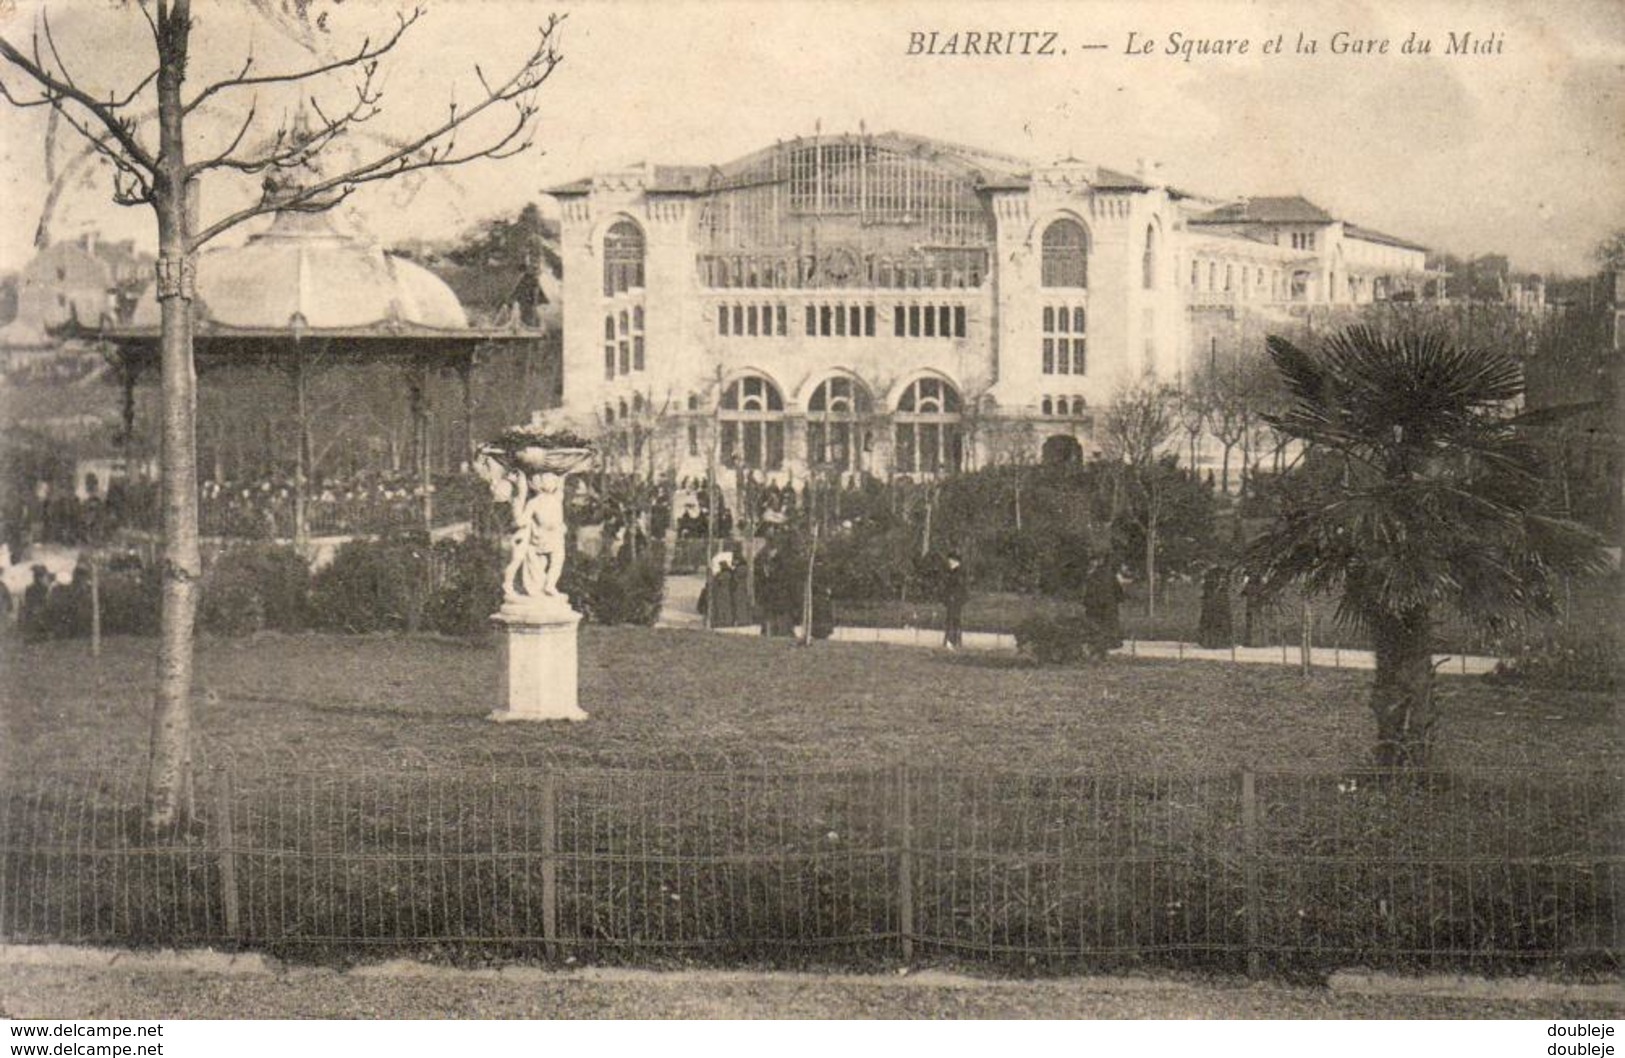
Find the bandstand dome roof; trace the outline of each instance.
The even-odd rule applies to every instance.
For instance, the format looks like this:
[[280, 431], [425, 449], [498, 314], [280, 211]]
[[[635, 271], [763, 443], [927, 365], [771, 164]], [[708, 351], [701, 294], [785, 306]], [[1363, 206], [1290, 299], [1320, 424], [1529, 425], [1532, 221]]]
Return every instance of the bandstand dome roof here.
[[[385, 252], [373, 241], [343, 231], [330, 214], [280, 211], [267, 229], [250, 237], [242, 246], [215, 248], [201, 253], [197, 263], [198, 331], [219, 333], [285, 331], [296, 328], [310, 334], [362, 335], [375, 332], [435, 330], [464, 331], [470, 326], [464, 308], [449, 286], [423, 266]], [[147, 291], [130, 322], [134, 330], [157, 326], [161, 317], [153, 290]]]

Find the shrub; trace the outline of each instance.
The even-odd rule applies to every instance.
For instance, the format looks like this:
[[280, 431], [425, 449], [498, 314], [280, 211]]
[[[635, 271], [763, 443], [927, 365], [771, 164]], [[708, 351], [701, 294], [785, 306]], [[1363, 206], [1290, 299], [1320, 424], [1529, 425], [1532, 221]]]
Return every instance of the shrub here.
[[273, 545], [252, 545], [228, 549], [207, 572], [203, 582], [198, 621], [202, 630], [221, 635], [243, 635], [266, 629], [288, 632], [303, 630], [309, 622], [310, 573], [305, 559], [292, 547]]
[[160, 613], [160, 586], [156, 573], [141, 567], [132, 567], [101, 574], [98, 586], [101, 610], [102, 632], [107, 635], [156, 635], [159, 629]]
[[1625, 685], [1625, 577], [1617, 571], [1577, 586], [1566, 617], [1534, 624], [1495, 643], [1495, 652], [1501, 659], [1492, 678], [1548, 688], [1611, 692]]
[[862, 529], [836, 535], [821, 543], [817, 560], [818, 575], [829, 587], [834, 597], [842, 599], [893, 599], [901, 597], [910, 583], [917, 550], [911, 531], [905, 526], [881, 529]]
[[1611, 692], [1625, 685], [1621, 672], [1625, 667], [1625, 646], [1621, 642], [1621, 631], [1615, 627], [1587, 630], [1570, 627], [1551, 634], [1527, 637], [1501, 646], [1502, 659], [1498, 661], [1492, 677], [1497, 680], [1522, 683], [1542, 688]]
[[1018, 651], [1028, 655], [1041, 664], [1074, 664], [1087, 660], [1093, 661], [1103, 659], [1110, 646], [1107, 638], [1096, 624], [1080, 612], [1072, 610], [1036, 613], [1023, 620], [1014, 631]]
[[311, 584], [311, 602], [315, 627], [351, 633], [365, 633], [403, 630], [416, 632], [421, 626], [430, 593], [430, 544], [409, 538], [381, 540], [356, 540], [342, 545], [330, 566], [318, 571]]
[[441, 572], [428, 608], [427, 623], [435, 631], [449, 635], [472, 635], [489, 630], [490, 617], [500, 607], [502, 600], [501, 578], [503, 562], [500, 552], [490, 541], [472, 537], [463, 541], [443, 541], [434, 546], [434, 559]]
[[656, 556], [645, 555], [635, 559], [606, 556], [589, 557], [577, 554], [567, 560], [559, 586], [588, 622], [603, 625], [628, 624], [652, 626], [659, 616], [663, 599], [664, 579], [661, 561]]

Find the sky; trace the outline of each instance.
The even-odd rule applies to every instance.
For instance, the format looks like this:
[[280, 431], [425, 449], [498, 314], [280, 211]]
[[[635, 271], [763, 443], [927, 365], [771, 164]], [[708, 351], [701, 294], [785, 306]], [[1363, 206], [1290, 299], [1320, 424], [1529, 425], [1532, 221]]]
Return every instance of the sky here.
[[[899, 130], [1021, 156], [1040, 166], [1069, 156], [1132, 172], [1144, 161], [1171, 184], [1210, 196], [1302, 194], [1339, 217], [1456, 254], [1505, 253], [1523, 271], [1586, 273], [1594, 246], [1625, 221], [1625, 5], [1610, 0], [1528, 3], [1391, 1], [1282, 3], [1235, 0], [931, 3], [883, 0], [543, 3], [526, 0], [426, 0], [426, 13], [380, 68], [384, 111], [346, 151], [356, 159], [476, 94], [475, 65], [494, 75], [517, 63], [550, 11], [567, 14], [559, 39], [563, 60], [541, 91], [536, 148], [524, 155], [398, 186], [366, 188], [345, 205], [353, 220], [385, 241], [447, 237], [486, 217], [513, 213], [555, 184], [636, 162], [723, 163], [783, 139], [824, 133]], [[151, 42], [134, 6], [112, 0], [0, 1], [0, 35], [25, 48], [43, 7], [66, 63], [97, 94], [127, 91], [151, 65]], [[275, 14], [287, 0], [198, 1], [190, 86], [230, 74], [252, 50], [258, 71], [292, 69], [308, 55], [295, 26]], [[47, 193], [43, 111], [0, 107], [0, 272], [27, 261]], [[154, 243], [151, 210], [111, 206], [105, 167], [70, 166], [50, 230], [57, 239], [90, 231]], [[349, 0], [330, 9], [329, 32], [309, 36], [328, 55], [390, 27], [401, 5], [383, 0]], [[232, 89], [190, 125], [192, 157], [223, 144], [250, 104], [248, 89]], [[1051, 54], [909, 54], [971, 32], [1021, 32], [1034, 50], [1048, 40]], [[204, 220], [253, 195], [254, 185], [221, 176], [203, 188]], [[295, 101], [271, 88], [260, 90], [250, 142], [267, 138]], [[1182, 42], [1231, 40], [1228, 54], [1185, 53]], [[351, 89], [331, 82], [316, 91], [326, 110]], [[1387, 42], [1387, 53], [1334, 47], [1334, 41]], [[1471, 34], [1469, 54], [1446, 55], [1451, 35]], [[1429, 55], [1402, 51], [1410, 36], [1433, 43]], [[1313, 55], [1298, 51], [1299, 37], [1318, 43]]]

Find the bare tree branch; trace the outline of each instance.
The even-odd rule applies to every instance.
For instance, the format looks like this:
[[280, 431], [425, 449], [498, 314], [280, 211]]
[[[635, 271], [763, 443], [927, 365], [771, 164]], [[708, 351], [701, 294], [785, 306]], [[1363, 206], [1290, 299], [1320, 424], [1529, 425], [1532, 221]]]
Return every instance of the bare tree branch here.
[[[387, 180], [418, 170], [458, 166], [480, 159], [503, 159], [529, 149], [532, 141], [524, 135], [537, 111], [530, 99], [563, 60], [555, 48], [557, 30], [564, 16], [553, 15], [540, 30], [540, 39], [531, 53], [507, 80], [486, 90], [484, 98], [465, 110], [452, 103], [444, 120], [433, 129], [343, 173], [316, 181], [308, 187], [290, 189], [288, 195], [263, 201], [227, 215], [196, 233], [191, 244], [194, 250], [225, 231], [253, 217], [278, 210], [321, 212], [345, 200], [362, 184]], [[311, 105], [321, 119], [321, 126], [301, 144], [251, 160], [216, 159], [204, 164], [210, 167], [257, 171], [276, 165], [291, 165], [316, 153], [315, 147], [330, 141], [348, 127], [376, 113], [376, 94], [370, 90], [370, 73], [358, 90], [358, 102], [349, 113], [329, 120], [312, 98]], [[511, 103], [514, 109], [511, 127], [486, 146], [459, 153], [456, 148], [458, 130], [490, 108]], [[480, 72], [481, 84], [489, 84]]]
[[215, 157], [188, 167], [189, 179], [211, 169], [229, 169], [246, 173], [257, 173], [268, 169], [293, 167], [318, 154], [331, 142], [350, 128], [364, 123], [382, 112], [378, 103], [382, 95], [373, 87], [377, 68], [376, 61], [365, 65], [362, 79], [354, 88], [357, 99], [348, 111], [331, 119], [314, 96], [308, 99], [309, 106], [318, 116], [320, 126], [313, 132], [299, 137], [285, 124], [277, 131], [270, 150], [252, 158], [235, 158], [231, 156], [241, 139], [240, 135], [230, 148]]
[[119, 116], [114, 105], [100, 102], [81, 89], [62, 71], [60, 76], [48, 71], [39, 53], [37, 32], [34, 39], [34, 58], [25, 55], [7, 40], [0, 38], [0, 57], [24, 73], [42, 89], [43, 94], [38, 100], [23, 100], [0, 82], [0, 93], [14, 106], [50, 105], [64, 111], [64, 117], [70, 117], [63, 107], [70, 102], [86, 110], [123, 149], [125, 161], [152, 174], [156, 172], [155, 157], [141, 145], [135, 135], [133, 123]]
[[210, 97], [224, 90], [235, 88], [301, 81], [339, 70], [370, 63], [393, 50], [408, 30], [422, 15], [422, 9], [415, 7], [409, 16], [397, 14], [398, 25], [388, 39], [376, 47], [371, 46], [371, 37], [366, 38], [355, 54], [303, 70], [255, 76], [247, 76], [255, 60], [251, 53], [236, 76], [211, 84], [184, 106], [182, 114], [189, 114]]

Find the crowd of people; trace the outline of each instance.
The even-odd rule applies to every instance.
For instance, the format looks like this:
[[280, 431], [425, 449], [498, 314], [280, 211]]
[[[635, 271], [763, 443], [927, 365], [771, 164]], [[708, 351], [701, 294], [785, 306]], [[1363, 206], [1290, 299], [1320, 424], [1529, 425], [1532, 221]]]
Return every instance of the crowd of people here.
[[30, 490], [13, 490], [13, 499], [4, 513], [4, 542], [9, 552], [7, 565], [19, 561], [34, 544], [76, 547], [98, 543], [122, 525], [131, 524], [147, 515], [144, 505], [153, 498], [115, 478], [103, 493], [96, 475], [90, 473], [85, 480], [85, 494], [82, 498], [71, 488], [57, 486], [48, 481], [36, 481]]
[[[791, 637], [807, 617], [809, 567], [807, 553], [790, 530], [778, 529], [770, 531], [754, 557], [748, 557], [745, 543], [733, 540], [716, 556], [699, 599], [698, 608], [712, 628], [758, 626], [764, 637]], [[831, 591], [819, 576], [814, 562], [811, 581], [811, 637], [818, 639], [828, 638], [834, 631], [834, 605]]]
[[[305, 528], [310, 535], [327, 536], [369, 535], [422, 528], [425, 491], [430, 494], [437, 522], [467, 518], [471, 499], [480, 488], [478, 482], [445, 480], [426, 485], [413, 475], [364, 472], [353, 477], [337, 476], [315, 479], [306, 487]], [[296, 488], [291, 478], [279, 475], [244, 481], [204, 481], [200, 487], [200, 524], [205, 535], [256, 539], [290, 538], [296, 534]]]
[[0, 580], [0, 626], [9, 621], [15, 604], [18, 631], [26, 642], [38, 642], [50, 639], [82, 637], [91, 634], [93, 603], [89, 566], [81, 562], [75, 568], [70, 580], [63, 584], [44, 564], [33, 564], [31, 571], [31, 580], [22, 593], [21, 601], [15, 603], [9, 590]]

